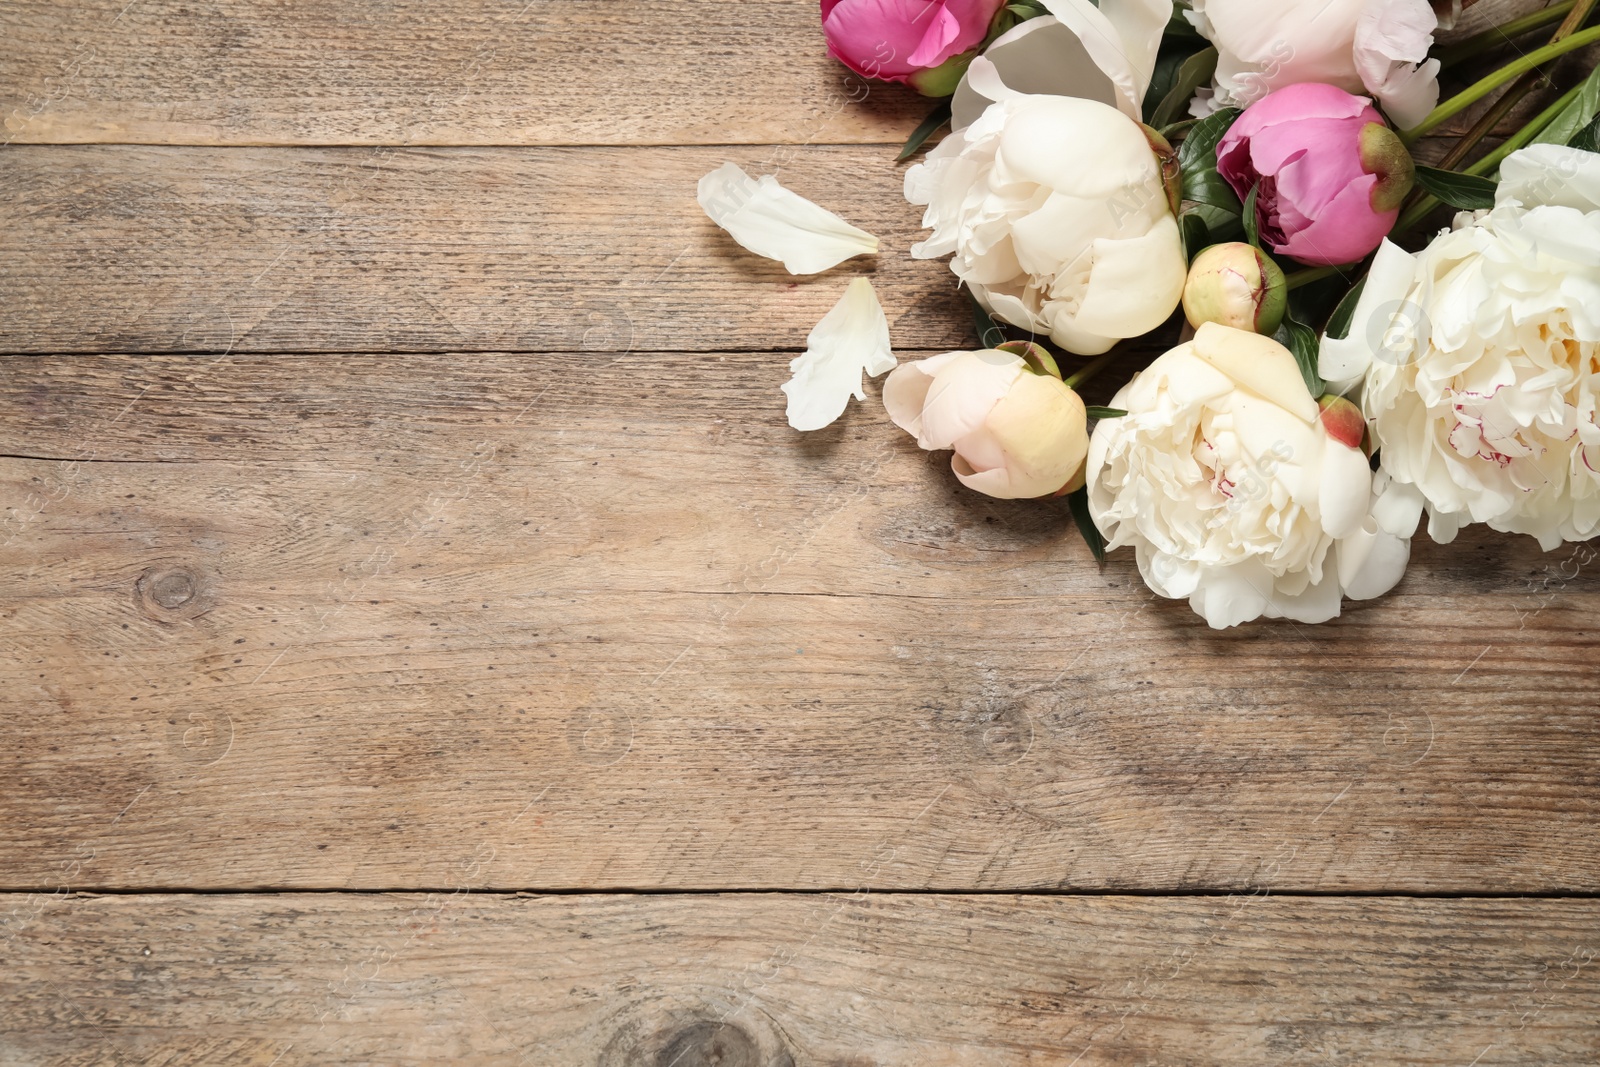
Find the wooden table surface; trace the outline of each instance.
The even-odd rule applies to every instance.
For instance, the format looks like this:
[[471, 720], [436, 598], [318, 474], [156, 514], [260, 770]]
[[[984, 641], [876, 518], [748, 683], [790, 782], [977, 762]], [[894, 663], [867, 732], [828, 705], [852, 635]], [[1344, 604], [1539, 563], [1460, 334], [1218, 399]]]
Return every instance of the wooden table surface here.
[[[0, 484], [0, 1064], [423, 1064], [790, 1067], [1256, 1064], [1587, 1065], [1600, 1063], [1600, 599], [1591, 547], [1541, 554], [1532, 540], [1472, 530], [1448, 548], [1420, 539], [1399, 590], [1320, 628], [1272, 622], [1214, 634], [1184, 605], [1152, 597], [1126, 553], [1096, 567], [1059, 506], [971, 495], [888, 423], [874, 394], [827, 431], [800, 437], [782, 421], [787, 361], [858, 270], [872, 275], [902, 360], [971, 343], [970, 321], [944, 265], [908, 259], [919, 229], [892, 155], [927, 103], [895, 87], [863, 86], [825, 58], [811, 2], [463, 0], [9, 0], [0, 14]], [[808, 280], [740, 252], [695, 206], [694, 181], [725, 160], [770, 173], [884, 238], [884, 254]]]

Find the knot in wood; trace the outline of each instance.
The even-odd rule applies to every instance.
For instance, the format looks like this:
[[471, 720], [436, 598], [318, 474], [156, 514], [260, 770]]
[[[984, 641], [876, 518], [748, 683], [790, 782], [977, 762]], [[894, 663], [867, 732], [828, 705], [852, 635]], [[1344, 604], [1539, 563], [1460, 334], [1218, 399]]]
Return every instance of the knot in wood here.
[[756, 1043], [749, 1034], [734, 1024], [712, 1020], [698, 1020], [669, 1035], [654, 1057], [654, 1067], [766, 1067]]
[[195, 583], [192, 576], [182, 572], [172, 572], [161, 575], [151, 585], [151, 597], [160, 606], [169, 609], [175, 609], [193, 598], [195, 591]]
[[135, 601], [142, 613], [159, 621], [171, 622], [195, 619], [214, 607], [213, 585], [206, 574], [198, 569], [178, 561], [158, 561], [147, 567], [137, 580], [135, 586]]

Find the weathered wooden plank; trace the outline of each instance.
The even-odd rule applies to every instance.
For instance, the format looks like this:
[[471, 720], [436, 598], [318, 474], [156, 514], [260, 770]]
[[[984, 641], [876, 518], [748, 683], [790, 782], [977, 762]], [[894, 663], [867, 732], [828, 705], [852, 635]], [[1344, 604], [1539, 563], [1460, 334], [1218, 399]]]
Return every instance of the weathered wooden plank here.
[[196, 5], [173, 0], [20, 0], [0, 7], [0, 138], [19, 143], [463, 145], [901, 143], [931, 104], [904, 87], [864, 82], [827, 57], [815, 3], [763, 0], [733, 6], [711, 0], [639, 0], [602, 4], [571, 0], [464, 0], [447, 5], [411, 0], [375, 4], [340, 0], [287, 0], [266, 6], [246, 0], [218, 0]]
[[850, 895], [484, 897], [444, 891], [428, 895], [46, 897], [17, 899], [0, 987], [0, 1057], [10, 1064], [221, 1063], [547, 1064], [898, 1067], [1180, 1064], [1244, 1067], [1303, 1062], [1458, 1067], [1466, 1063], [1586, 1067], [1600, 1059], [1600, 907], [1592, 900], [1282, 899], [1254, 893], [1207, 899]]
[[[198, 6], [173, 0], [16, 0], [0, 9], [0, 138], [12, 143], [125, 143], [215, 145], [594, 145], [900, 143], [930, 104], [903, 87], [863, 82], [826, 56], [815, 3], [763, 0], [734, 7], [709, 0], [639, 0], [601, 5], [573, 0], [466, 0], [445, 6], [410, 0], [375, 5], [344, 0], [289, 0], [266, 7], [243, 0], [215, 0]], [[1452, 40], [1536, 6], [1540, 0], [1511, 0], [1471, 5]]]
[[[1471, 533], [1448, 548], [1423, 544], [1400, 592], [1319, 629], [1271, 623], [1213, 635], [1181, 604], [1153, 599], [1125, 557], [1095, 568], [1058, 504], [1000, 503], [966, 493], [867, 404], [825, 435], [796, 436], [779, 419], [784, 357], [772, 353], [11, 358], [0, 373], [0, 489], [11, 503], [0, 560], [0, 715], [12, 726], [0, 762], [0, 875], [9, 887], [443, 887], [483, 839], [495, 850], [483, 883], [502, 888], [1241, 887], [1273, 869], [1272, 889], [1542, 892], [1600, 887], [1600, 803], [1592, 551], [1540, 555], [1530, 540]], [[861, 869], [888, 842], [895, 861], [870, 879]]]
[[[870, 273], [903, 347], [954, 347], [967, 342], [971, 319], [945, 265], [909, 259], [907, 248], [921, 237], [918, 212], [901, 197], [902, 172], [884, 148], [512, 149], [192, 149], [100, 146], [10, 148], [5, 153], [7, 198], [0, 208], [0, 351], [255, 351], [796, 349], [856, 273]], [[779, 167], [785, 182], [880, 236], [884, 250], [815, 278], [799, 279], [738, 247], [705, 217], [695, 200], [696, 181], [727, 158], [764, 173]]]

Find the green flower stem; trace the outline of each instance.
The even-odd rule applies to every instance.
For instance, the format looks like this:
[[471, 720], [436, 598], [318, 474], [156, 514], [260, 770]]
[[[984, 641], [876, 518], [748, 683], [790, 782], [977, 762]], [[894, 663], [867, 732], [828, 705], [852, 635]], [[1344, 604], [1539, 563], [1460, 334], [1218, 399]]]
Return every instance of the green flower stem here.
[[1402, 133], [1402, 138], [1410, 144], [1440, 126], [1471, 106], [1505, 83], [1553, 59], [1600, 41], [1600, 27], [1593, 27], [1527, 54], [1494, 72], [1439, 105], [1417, 126]]
[[1333, 276], [1342, 273], [1339, 267], [1329, 266], [1301, 270], [1287, 275], [1284, 284], [1289, 291]]
[[[1525, 96], [1548, 79], [1546, 71], [1531, 70], [1519, 77], [1479, 118], [1436, 165], [1441, 169], [1454, 171], [1481, 141], [1490, 135]], [[1554, 44], [1577, 32], [1593, 12], [1598, 0], [1574, 0], [1572, 4], [1559, 5], [1570, 9], [1547, 43]]]
[[1063, 380], [1067, 387], [1075, 390], [1081, 385], [1094, 377], [1119, 356], [1118, 346], [1098, 357]]
[[1397, 237], [1419, 223], [1438, 206], [1440, 202], [1430, 195], [1425, 195], [1399, 218], [1391, 231], [1391, 237]]
[[1475, 34], [1439, 51], [1436, 56], [1443, 68], [1448, 69], [1453, 65], [1502, 44], [1509, 43], [1511, 39], [1557, 21], [1575, 6], [1576, 0], [1565, 0]]
[[1486, 175], [1495, 171], [1503, 160], [1513, 152], [1525, 146], [1547, 126], [1577, 97], [1584, 87], [1580, 84], [1561, 96], [1520, 130], [1507, 139], [1492, 152], [1465, 169], [1465, 174]]

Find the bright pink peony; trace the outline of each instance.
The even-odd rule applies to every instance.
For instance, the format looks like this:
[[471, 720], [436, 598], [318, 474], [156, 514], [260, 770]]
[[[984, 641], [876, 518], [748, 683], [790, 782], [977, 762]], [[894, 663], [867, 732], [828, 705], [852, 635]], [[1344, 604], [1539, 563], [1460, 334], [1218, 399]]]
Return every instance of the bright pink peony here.
[[1368, 100], [1325, 84], [1303, 83], [1276, 90], [1245, 110], [1218, 144], [1218, 171], [1242, 199], [1259, 184], [1256, 214], [1260, 237], [1270, 250], [1316, 266], [1356, 262], [1375, 250], [1396, 222], [1400, 204], [1412, 187], [1415, 168], [1403, 144]]
[[853, 71], [870, 78], [907, 84], [929, 96], [942, 96], [952, 93], [972, 56], [968, 55], [984, 41], [992, 21], [1006, 0], [820, 0], [823, 26], [830, 53]]

